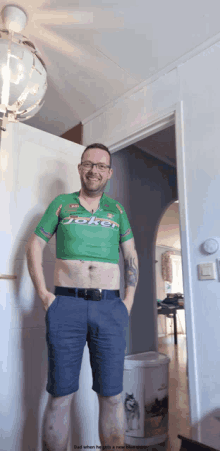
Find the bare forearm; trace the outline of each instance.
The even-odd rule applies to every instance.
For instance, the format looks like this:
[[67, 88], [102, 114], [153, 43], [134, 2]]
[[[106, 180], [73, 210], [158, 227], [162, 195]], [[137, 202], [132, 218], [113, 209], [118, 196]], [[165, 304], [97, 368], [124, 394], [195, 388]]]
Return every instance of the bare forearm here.
[[44, 276], [43, 272], [42, 259], [42, 250], [40, 244], [36, 242], [33, 242], [27, 246], [27, 253], [26, 251], [27, 259], [27, 263], [30, 276], [36, 290], [40, 298], [45, 294], [47, 290]]
[[128, 302], [130, 308], [131, 308], [134, 300], [134, 297], [138, 281], [139, 273], [137, 252], [135, 251], [130, 254], [130, 255], [126, 256], [124, 263], [125, 288], [125, 294], [126, 302]]

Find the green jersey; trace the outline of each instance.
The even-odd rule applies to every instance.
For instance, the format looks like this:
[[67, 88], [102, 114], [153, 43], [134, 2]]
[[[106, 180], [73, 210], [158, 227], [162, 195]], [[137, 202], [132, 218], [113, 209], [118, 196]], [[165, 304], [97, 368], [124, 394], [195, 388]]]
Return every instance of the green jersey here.
[[63, 194], [58, 196], [51, 202], [35, 230], [34, 233], [47, 242], [56, 232], [56, 255], [58, 259], [96, 261], [108, 262], [118, 264], [119, 260], [119, 244], [132, 238], [133, 235], [127, 215], [122, 205], [108, 196], [104, 192], [100, 200], [99, 206], [96, 212], [91, 213], [80, 204], [79, 191], [71, 194]]

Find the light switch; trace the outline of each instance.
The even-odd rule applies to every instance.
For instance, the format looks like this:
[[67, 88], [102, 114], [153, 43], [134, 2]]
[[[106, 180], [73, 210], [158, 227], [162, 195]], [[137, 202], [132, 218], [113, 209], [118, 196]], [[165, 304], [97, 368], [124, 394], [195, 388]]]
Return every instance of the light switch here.
[[210, 266], [206, 265], [203, 265], [201, 269], [202, 273], [202, 276], [210, 276], [211, 274], [211, 270]]
[[215, 263], [211, 262], [207, 263], [200, 264], [198, 265], [199, 273], [199, 280], [215, 280], [216, 278], [216, 268]]

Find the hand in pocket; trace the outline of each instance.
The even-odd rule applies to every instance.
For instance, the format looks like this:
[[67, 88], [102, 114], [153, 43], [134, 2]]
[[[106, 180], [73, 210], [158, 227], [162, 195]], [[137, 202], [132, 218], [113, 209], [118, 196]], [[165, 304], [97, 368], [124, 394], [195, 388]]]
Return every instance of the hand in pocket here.
[[44, 310], [47, 311], [52, 303], [53, 303], [56, 297], [53, 293], [49, 292], [47, 292], [41, 299], [43, 303]]

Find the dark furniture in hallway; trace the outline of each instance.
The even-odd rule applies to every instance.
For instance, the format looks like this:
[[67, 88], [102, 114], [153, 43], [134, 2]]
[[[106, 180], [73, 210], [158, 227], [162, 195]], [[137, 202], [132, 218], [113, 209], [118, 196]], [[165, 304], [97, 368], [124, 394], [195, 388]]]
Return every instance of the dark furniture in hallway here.
[[208, 447], [208, 446], [191, 439], [188, 438], [181, 435], [178, 435], [178, 438], [183, 441], [182, 442], [181, 446], [179, 451], [218, 451], [217, 449], [212, 447]]
[[177, 343], [177, 327], [176, 314], [177, 310], [183, 310], [184, 308], [184, 306], [170, 304], [168, 307], [168, 305], [164, 305], [161, 303], [157, 306], [158, 314], [159, 315], [168, 315], [173, 317], [174, 325], [174, 340], [175, 346]]

